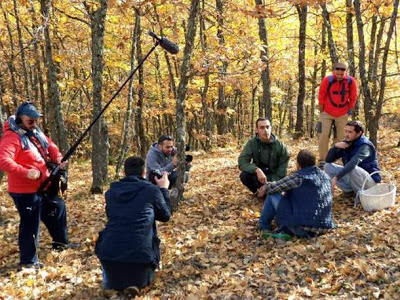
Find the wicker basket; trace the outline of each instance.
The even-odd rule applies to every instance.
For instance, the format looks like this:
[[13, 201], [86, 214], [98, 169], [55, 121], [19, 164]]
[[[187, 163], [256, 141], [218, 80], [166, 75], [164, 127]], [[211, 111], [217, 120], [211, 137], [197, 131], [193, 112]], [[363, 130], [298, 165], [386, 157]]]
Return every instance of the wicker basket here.
[[375, 171], [368, 176], [365, 180], [362, 186], [360, 193], [360, 200], [363, 207], [365, 211], [370, 211], [379, 210], [393, 206], [395, 202], [396, 192], [396, 186], [392, 182], [391, 178], [392, 178], [388, 172], [390, 183], [379, 183], [372, 187], [366, 190], [364, 190], [365, 185], [369, 177], [377, 173], [383, 173], [380, 171]]

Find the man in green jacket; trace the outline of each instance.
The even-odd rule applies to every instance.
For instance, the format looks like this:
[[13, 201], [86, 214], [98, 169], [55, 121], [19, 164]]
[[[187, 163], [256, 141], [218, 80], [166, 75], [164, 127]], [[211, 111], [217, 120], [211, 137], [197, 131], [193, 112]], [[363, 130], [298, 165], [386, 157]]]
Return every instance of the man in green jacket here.
[[247, 142], [238, 159], [239, 169], [242, 171], [240, 175], [241, 182], [260, 198], [265, 197], [265, 188], [263, 188], [266, 182], [276, 181], [285, 177], [287, 173], [287, 167], [289, 159], [289, 154], [285, 145], [276, 138], [271, 132], [272, 129], [270, 121], [266, 118], [259, 118], [256, 122], [256, 136]]

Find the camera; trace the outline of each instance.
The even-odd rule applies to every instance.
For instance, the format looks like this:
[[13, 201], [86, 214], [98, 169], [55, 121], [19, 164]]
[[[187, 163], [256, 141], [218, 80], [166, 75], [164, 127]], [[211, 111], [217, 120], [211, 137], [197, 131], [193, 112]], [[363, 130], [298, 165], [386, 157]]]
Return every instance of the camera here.
[[164, 175], [163, 174], [159, 169], [158, 169], [151, 171], [149, 174], [149, 181], [153, 183], [154, 184], [156, 184], [155, 178], [162, 179], [160, 178]]
[[[191, 163], [193, 160], [193, 156], [188, 154], [185, 157], [186, 164], [187, 163]], [[177, 153], [177, 149], [175, 146], [172, 152], [171, 151], [171, 156], [175, 156]], [[192, 150], [191, 149], [189, 145], [186, 145], [185, 148], [185, 152], [188, 151]]]

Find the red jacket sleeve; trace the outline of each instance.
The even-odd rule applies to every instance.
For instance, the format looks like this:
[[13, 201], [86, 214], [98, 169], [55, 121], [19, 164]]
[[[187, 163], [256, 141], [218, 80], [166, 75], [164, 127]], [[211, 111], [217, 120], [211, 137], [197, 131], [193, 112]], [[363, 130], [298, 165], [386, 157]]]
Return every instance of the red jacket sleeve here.
[[52, 162], [57, 162], [59, 161], [57, 160], [62, 158], [62, 154], [60, 153], [59, 149], [53, 142], [50, 138], [46, 136], [49, 146], [48, 150], [49, 152], [49, 156]]
[[20, 150], [21, 148], [21, 144], [18, 135], [15, 134], [15, 136], [9, 134], [5, 134], [0, 142], [0, 169], [8, 173], [13, 173], [25, 178], [30, 170], [15, 162], [15, 158]]
[[319, 104], [320, 108], [325, 105], [325, 102], [327, 98], [327, 95], [329, 83], [329, 76], [326, 76], [322, 81], [320, 85], [319, 94]]
[[357, 100], [357, 95], [358, 91], [357, 88], [357, 84], [356, 80], [352, 77], [351, 76], [352, 83], [350, 88], [350, 92], [349, 99], [350, 100], [349, 105], [349, 109], [354, 109], [355, 104]]

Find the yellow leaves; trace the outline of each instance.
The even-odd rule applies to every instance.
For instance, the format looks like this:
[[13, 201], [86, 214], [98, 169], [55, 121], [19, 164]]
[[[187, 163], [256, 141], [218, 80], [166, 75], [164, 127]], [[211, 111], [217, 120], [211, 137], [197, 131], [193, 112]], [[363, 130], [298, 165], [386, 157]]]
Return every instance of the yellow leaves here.
[[31, 278], [27, 280], [29, 281], [26, 282], [26, 285], [30, 287], [34, 286], [35, 282], [35, 280]]

